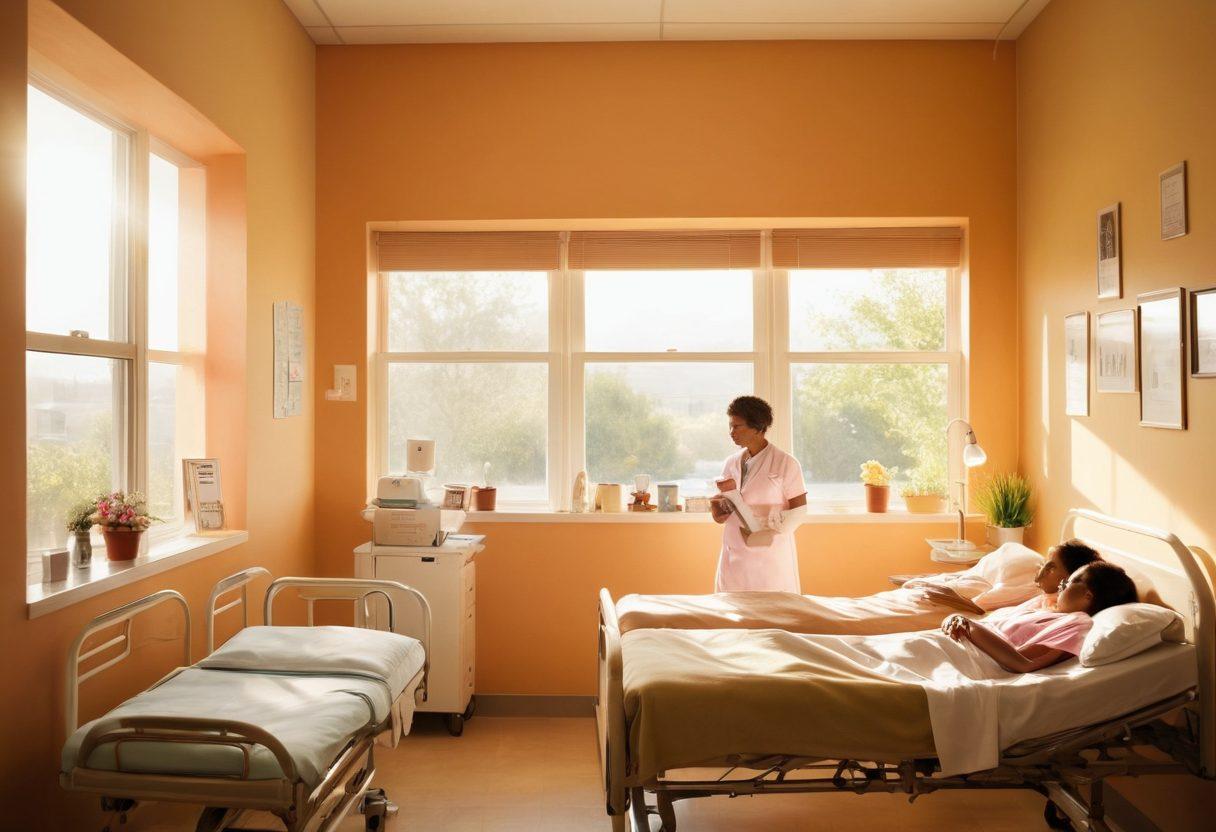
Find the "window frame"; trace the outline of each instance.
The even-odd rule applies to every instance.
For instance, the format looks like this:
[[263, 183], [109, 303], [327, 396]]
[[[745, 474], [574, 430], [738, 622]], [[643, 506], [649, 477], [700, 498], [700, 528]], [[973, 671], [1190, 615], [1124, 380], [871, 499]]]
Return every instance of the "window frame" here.
[[[498, 499], [499, 511], [562, 512], [570, 511], [571, 486], [577, 473], [586, 469], [585, 402], [586, 366], [597, 363], [745, 363], [753, 365], [754, 393], [772, 403], [775, 420], [768, 434], [779, 447], [790, 448], [793, 434], [792, 365], [806, 363], [927, 363], [947, 365], [947, 419], [965, 418], [966, 388], [964, 346], [963, 268], [946, 268], [946, 344], [941, 351], [791, 351], [789, 336], [789, 270], [772, 268], [772, 230], [761, 230], [761, 266], [752, 270], [753, 346], [751, 351], [695, 352], [669, 351], [627, 352], [587, 351], [585, 340], [585, 273], [568, 267], [569, 231], [561, 231], [560, 268], [549, 272], [549, 342], [547, 351], [490, 351], [388, 352], [388, 272], [376, 268], [374, 237], [370, 249], [375, 296], [374, 347], [370, 361], [373, 448], [368, 460], [376, 469], [368, 472], [369, 497], [374, 496], [376, 477], [388, 472], [388, 367], [395, 363], [451, 363], [544, 362], [549, 366], [549, 400], [547, 458], [548, 504]], [[813, 493], [809, 504], [813, 510], [835, 513], [862, 506], [865, 500], [816, 500]], [[952, 484], [964, 477], [960, 449], [948, 445], [948, 475]]]
[[[121, 490], [147, 492], [149, 481], [148, 382], [150, 362], [192, 367], [204, 381], [205, 354], [176, 350], [152, 350], [148, 348], [149, 238], [149, 165], [152, 152], [180, 168], [203, 168], [202, 164], [149, 133], [147, 129], [123, 119], [91, 99], [87, 94], [68, 88], [39, 73], [30, 72], [26, 84], [112, 131], [117, 137], [114, 168], [115, 210], [125, 215], [113, 222], [114, 241], [111, 250], [111, 338], [98, 338], [26, 330], [26, 352], [115, 359], [121, 371], [121, 382], [115, 385], [116, 444], [113, 469]], [[180, 535], [184, 528], [184, 516], [175, 523], [154, 524], [148, 531], [148, 545]], [[121, 340], [112, 336], [123, 333]]]

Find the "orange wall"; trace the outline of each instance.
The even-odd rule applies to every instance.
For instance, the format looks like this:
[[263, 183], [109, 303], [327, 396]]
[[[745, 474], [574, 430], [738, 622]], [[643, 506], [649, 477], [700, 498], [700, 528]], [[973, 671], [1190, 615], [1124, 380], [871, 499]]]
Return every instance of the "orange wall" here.
[[[1021, 467], [1040, 493], [1040, 515], [1035, 537], [1041, 541], [1054, 534], [1067, 507], [1085, 506], [1177, 532], [1186, 542], [1213, 551], [1216, 546], [1216, 503], [1212, 498], [1210, 469], [1216, 458], [1216, 379], [1189, 379], [1188, 390], [1190, 429], [1180, 432], [1138, 426], [1138, 395], [1091, 393], [1090, 417], [1064, 416], [1063, 317], [1070, 312], [1133, 308], [1137, 293], [1178, 286], [1197, 288], [1216, 284], [1216, 173], [1216, 51], [1216, 5], [1207, 0], [1175, 0], [1167, 4], [1145, 0], [1072, 0], [1050, 4], [1018, 42], [1018, 86], [1021, 349]], [[1121, 786], [1165, 829], [1201, 828], [1216, 800], [1216, 788], [1187, 778], [1175, 784], [1140, 780]], [[1095, 255], [1097, 210], [1119, 200], [1122, 204], [1124, 299], [1096, 300]], [[1182, 159], [1188, 161], [1189, 235], [1163, 242], [1158, 231], [1158, 173]]]
[[[99, 828], [94, 800], [64, 795], [57, 787], [58, 754], [62, 743], [63, 665], [68, 646], [84, 621], [104, 610], [164, 586], [183, 591], [197, 616], [215, 579], [248, 565], [262, 563], [277, 574], [310, 573], [314, 565], [311, 519], [313, 504], [313, 409], [309, 401], [302, 416], [284, 421], [271, 420], [271, 316], [273, 300], [288, 299], [304, 305], [309, 345], [314, 311], [314, 72], [315, 48], [287, 9], [278, 2], [168, 2], [63, 0], [61, 6], [196, 108], [244, 149], [244, 158], [215, 159], [219, 182], [244, 182], [244, 196], [233, 201], [233, 210], [247, 210], [247, 233], [235, 243], [245, 246], [247, 331], [242, 339], [217, 344], [216, 361], [226, 381], [244, 376], [243, 388], [216, 400], [240, 415], [235, 422], [218, 413], [209, 422], [234, 452], [247, 443], [247, 472], [225, 470], [226, 488], [244, 505], [251, 543], [32, 621], [26, 619], [23, 523], [9, 523], [4, 578], [0, 583], [0, 631], [4, 636], [4, 677], [0, 709], [20, 717], [8, 721], [0, 763], [0, 779], [7, 808], [4, 828], [38, 829]], [[27, 43], [25, 2], [2, 2], [0, 10], [0, 373], [9, 392], [24, 387], [24, 126]], [[12, 517], [24, 515], [24, 397], [0, 396], [0, 435], [5, 443], [0, 495]], [[105, 697], [131, 695], [174, 659], [163, 648], [142, 648], [132, 671], [106, 690]], [[81, 712], [87, 718], [103, 697], [86, 695]], [[136, 641], [143, 646], [162, 632], [140, 629]], [[202, 647], [201, 618], [195, 618], [195, 655]]]
[[[318, 567], [326, 574], [351, 574], [353, 548], [368, 537], [369, 526], [357, 515], [366, 498], [366, 224], [373, 221], [703, 217], [966, 217], [971, 222], [972, 420], [997, 469], [1012, 468], [1016, 461], [1014, 48], [1004, 44], [994, 62], [990, 44], [953, 42], [775, 42], [319, 47], [317, 62], [317, 521]], [[479, 692], [585, 694], [594, 688], [595, 590], [701, 592], [711, 588], [719, 535], [707, 526], [488, 525], [478, 591], [478, 688]], [[944, 527], [859, 525], [806, 527], [799, 534], [805, 591], [865, 592], [881, 589], [888, 572], [930, 567], [922, 538]], [[362, 364], [358, 405], [323, 402], [335, 363]]]

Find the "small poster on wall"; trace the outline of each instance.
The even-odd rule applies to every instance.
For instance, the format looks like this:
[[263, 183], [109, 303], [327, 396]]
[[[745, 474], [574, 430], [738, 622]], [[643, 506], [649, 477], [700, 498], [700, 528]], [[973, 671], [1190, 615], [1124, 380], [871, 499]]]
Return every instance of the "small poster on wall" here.
[[1186, 427], [1184, 350], [1183, 323], [1185, 310], [1184, 301], [1185, 290], [1179, 288], [1147, 293], [1139, 296], [1140, 385], [1141, 389], [1141, 425], [1162, 428], [1182, 429]]
[[302, 307], [288, 301], [280, 301], [273, 304], [273, 333], [274, 339], [273, 370], [273, 418], [283, 418], [299, 415], [302, 410], [304, 376]]
[[1159, 174], [1161, 239], [1165, 240], [1183, 236], [1188, 233], [1186, 193], [1186, 162], [1184, 161]]
[[1120, 204], [1116, 203], [1099, 211], [1097, 233], [1097, 257], [1098, 299], [1122, 298], [1121, 273]]
[[1137, 389], [1136, 309], [1125, 309], [1098, 314], [1095, 335], [1097, 391], [1101, 393], [1134, 393]]
[[1089, 416], [1089, 358], [1088, 354], [1089, 318], [1088, 312], [1078, 312], [1065, 317], [1066, 372], [1066, 415], [1075, 416]]

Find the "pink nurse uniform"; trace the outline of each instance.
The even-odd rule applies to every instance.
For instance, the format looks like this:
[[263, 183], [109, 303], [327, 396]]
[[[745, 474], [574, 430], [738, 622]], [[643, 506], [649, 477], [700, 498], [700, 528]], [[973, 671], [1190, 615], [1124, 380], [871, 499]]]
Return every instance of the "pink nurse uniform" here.
[[[796, 549], [793, 532], [757, 531], [745, 540], [742, 523], [737, 513], [732, 513], [724, 523], [723, 542], [715, 582], [715, 591], [781, 591], [800, 593], [800, 586]], [[795, 458], [771, 444], [745, 462], [746, 448], [731, 456], [724, 465], [722, 478], [733, 478], [739, 486], [744, 501], [759, 521], [787, 508], [789, 500], [806, 492], [801, 466]]]

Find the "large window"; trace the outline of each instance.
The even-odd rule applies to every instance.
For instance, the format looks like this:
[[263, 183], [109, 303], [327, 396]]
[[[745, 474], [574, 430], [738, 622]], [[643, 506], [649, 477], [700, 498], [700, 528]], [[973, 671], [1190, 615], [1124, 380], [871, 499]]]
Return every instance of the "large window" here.
[[811, 504], [826, 508], [860, 504], [859, 464], [874, 457], [897, 471], [896, 483], [912, 478], [946, 480], [956, 463], [948, 457], [944, 429], [962, 404], [958, 228], [831, 232], [535, 232], [513, 245], [511, 234], [381, 232], [376, 474], [403, 471], [405, 441], [416, 436], [437, 439], [437, 481], [480, 483], [486, 462], [505, 507], [566, 508], [574, 473], [585, 469], [591, 482], [631, 483], [636, 474], [679, 484], [684, 496], [709, 493], [733, 447], [727, 435], [726, 403], [751, 392], [770, 400], [777, 416], [769, 438], [802, 460]]
[[203, 259], [202, 248], [203, 169], [143, 133], [61, 93], [33, 85], [28, 90], [27, 249], [27, 536], [29, 549], [64, 545], [67, 514], [73, 504], [115, 488], [147, 492], [152, 512], [166, 521], [160, 531], [171, 531], [181, 516], [180, 458], [202, 452]]

